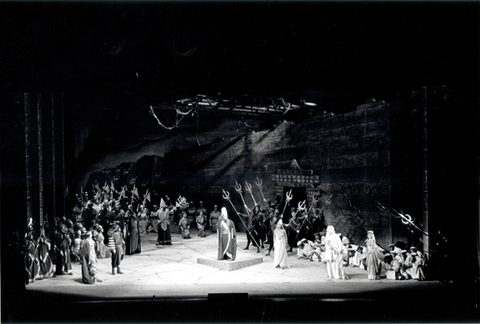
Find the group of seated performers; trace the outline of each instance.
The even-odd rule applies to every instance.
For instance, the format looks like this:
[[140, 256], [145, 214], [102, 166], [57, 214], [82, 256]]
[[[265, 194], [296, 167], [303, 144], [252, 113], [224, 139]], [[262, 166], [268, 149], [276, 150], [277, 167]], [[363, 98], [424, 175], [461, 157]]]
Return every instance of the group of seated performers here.
[[[387, 251], [377, 246], [371, 249], [366, 246], [351, 244], [349, 238], [337, 233], [343, 246], [333, 247], [340, 252], [343, 267], [356, 267], [368, 271], [368, 267], [375, 268], [375, 275], [370, 279], [378, 279], [383, 278], [395, 280], [402, 280], [413, 279], [422, 281], [426, 279], [425, 272], [427, 261], [425, 255], [416, 248], [412, 246], [408, 251], [403, 248], [404, 244], [401, 241], [396, 244], [390, 244], [390, 251]], [[315, 233], [315, 239], [312, 241], [304, 238], [297, 242], [297, 258], [304, 259], [317, 262], [327, 263], [329, 259], [326, 254], [328, 250], [325, 232]], [[373, 253], [377, 254], [375, 258], [369, 258]], [[375, 259], [375, 263], [371, 263], [369, 259]]]

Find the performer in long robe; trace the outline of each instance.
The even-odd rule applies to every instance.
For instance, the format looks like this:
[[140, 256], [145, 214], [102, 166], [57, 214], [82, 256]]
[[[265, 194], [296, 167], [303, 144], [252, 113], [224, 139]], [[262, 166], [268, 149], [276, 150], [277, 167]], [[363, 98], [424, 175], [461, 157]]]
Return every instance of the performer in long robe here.
[[127, 234], [128, 233], [126, 245], [126, 254], [129, 255], [136, 253], [141, 253], [141, 240], [139, 226], [139, 222], [133, 210], [129, 208], [127, 212], [128, 218], [127, 222], [128, 228]]
[[28, 276], [26, 283], [33, 282], [38, 275], [39, 271], [39, 263], [38, 256], [37, 243], [34, 237], [33, 226], [29, 225], [28, 230], [25, 236], [25, 241], [24, 245], [25, 253], [24, 252], [25, 260], [25, 266], [26, 272]]
[[366, 242], [367, 252], [366, 258], [368, 275], [368, 279], [373, 280], [380, 280], [380, 261], [379, 257], [381, 254], [380, 250], [376, 243], [375, 237], [373, 231], [367, 231], [367, 238]]
[[236, 257], [237, 244], [236, 237], [236, 231], [235, 226], [232, 220], [228, 219], [228, 214], [226, 208], [222, 206], [221, 212], [221, 216], [218, 223], [217, 228], [218, 250], [217, 260], [229, 260], [234, 261]]
[[50, 242], [45, 235], [45, 231], [44, 227], [40, 227], [40, 234], [37, 240], [37, 246], [39, 266], [39, 270], [38, 279], [43, 279], [43, 277], [50, 277], [53, 273], [53, 263], [51, 259], [49, 254], [50, 248]]
[[170, 224], [170, 211], [167, 206], [162, 199], [161, 204], [161, 208], [158, 215], [159, 215], [157, 229], [158, 234], [157, 238], [157, 242], [156, 245], [170, 245], [172, 244]]
[[273, 268], [279, 268], [283, 269], [288, 268], [288, 264], [287, 259], [288, 258], [287, 251], [287, 245], [288, 243], [286, 231], [283, 227], [283, 223], [281, 219], [277, 223], [273, 234], [274, 250], [274, 257]]
[[109, 254], [111, 253], [107, 247], [104, 242], [105, 240], [103, 232], [103, 228], [101, 225], [97, 224], [95, 229], [97, 233], [95, 240], [96, 246], [96, 250], [97, 258], [108, 258], [112, 255]]
[[151, 214], [149, 210], [145, 205], [146, 204], [142, 204], [140, 210], [137, 214], [138, 221], [139, 227], [139, 232], [140, 238], [144, 237], [148, 234], [147, 232], [147, 228], [149, 220]]
[[123, 247], [124, 243], [123, 235], [118, 221], [115, 221], [108, 233], [109, 239], [109, 245], [108, 245], [112, 252], [112, 275], [115, 275], [115, 270], [117, 267], [117, 274], [123, 274], [120, 268], [121, 260], [123, 259], [124, 253]]
[[325, 260], [327, 264], [326, 269], [327, 267], [327, 274], [328, 278], [333, 278], [338, 279], [340, 278], [339, 273], [338, 264], [336, 261], [339, 256], [340, 258], [338, 251], [341, 251], [342, 243], [340, 237], [336, 234], [333, 226], [329, 225], [327, 228], [325, 248]]
[[82, 279], [84, 283], [89, 284], [93, 284], [97, 281], [100, 282], [102, 281], [96, 278], [97, 271], [96, 262], [97, 264], [97, 259], [95, 251], [95, 243], [92, 238], [92, 234], [90, 230], [84, 234], [84, 238], [81, 243], [80, 254], [81, 261], [82, 267]]
[[55, 234], [56, 256], [56, 275], [60, 275], [65, 273], [69, 275], [73, 275], [70, 254], [70, 246], [71, 244], [67, 228], [65, 224], [61, 223], [57, 229]]

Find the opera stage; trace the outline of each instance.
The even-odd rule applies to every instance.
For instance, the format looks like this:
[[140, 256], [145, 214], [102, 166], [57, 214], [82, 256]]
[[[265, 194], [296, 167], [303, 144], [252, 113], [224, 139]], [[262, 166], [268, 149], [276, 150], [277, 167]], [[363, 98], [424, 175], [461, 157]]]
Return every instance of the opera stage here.
[[197, 259], [216, 260], [216, 235], [209, 232], [207, 238], [199, 238], [194, 231], [191, 239], [183, 240], [177, 232], [172, 234], [173, 246], [155, 246], [156, 234], [152, 233], [142, 240], [142, 253], [124, 257], [121, 267], [124, 274], [111, 275], [110, 259], [98, 259], [99, 278], [104, 281], [93, 285], [84, 284], [81, 279], [81, 269], [79, 263], [73, 263], [74, 276], [64, 275], [37, 281], [26, 286], [25, 294], [19, 294], [9, 301], [7, 309], [11, 320], [25, 322], [61, 321], [65, 322], [88, 321], [219, 321], [360, 321], [472, 321], [477, 315], [474, 308], [473, 287], [460, 287], [451, 283], [443, 285], [435, 281], [417, 281], [367, 280], [367, 271], [349, 267], [346, 270], [350, 280], [327, 279], [324, 264], [296, 258], [296, 253], [289, 253], [289, 269], [282, 270], [273, 268], [273, 256], [265, 256], [266, 248], [257, 254], [255, 247], [245, 251], [246, 238], [244, 233], [238, 233], [237, 261], [242, 262], [263, 258], [263, 261], [234, 270], [223, 269], [199, 263]]

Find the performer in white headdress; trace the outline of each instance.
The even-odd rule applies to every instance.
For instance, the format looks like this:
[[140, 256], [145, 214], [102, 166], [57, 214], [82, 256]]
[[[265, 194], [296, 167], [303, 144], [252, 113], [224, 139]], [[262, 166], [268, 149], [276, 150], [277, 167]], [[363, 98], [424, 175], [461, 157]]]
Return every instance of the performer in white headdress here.
[[281, 268], [283, 269], [288, 268], [287, 258], [288, 258], [287, 252], [287, 248], [288, 241], [286, 232], [283, 227], [283, 223], [281, 219], [277, 223], [274, 232], [273, 236], [274, 252], [274, 259], [273, 266], [277, 268]]
[[218, 260], [229, 260], [233, 261], [236, 257], [236, 250], [237, 246], [236, 237], [236, 231], [235, 226], [232, 220], [228, 219], [228, 214], [226, 208], [222, 206], [221, 211], [221, 217], [219, 218], [219, 222], [217, 226], [218, 248]]
[[328, 278], [332, 278], [339, 279], [340, 277], [339, 273], [340, 269], [338, 267], [337, 258], [342, 258], [341, 253], [343, 245], [340, 238], [338, 234], [336, 234], [333, 226], [329, 225], [327, 228], [325, 250], [325, 260], [327, 263], [327, 272]]
[[380, 280], [380, 272], [381, 268], [380, 257], [383, 255], [380, 249], [376, 243], [375, 235], [374, 235], [373, 231], [368, 231], [367, 234], [366, 246], [367, 248], [367, 254], [366, 258], [368, 275], [368, 279], [373, 280]]

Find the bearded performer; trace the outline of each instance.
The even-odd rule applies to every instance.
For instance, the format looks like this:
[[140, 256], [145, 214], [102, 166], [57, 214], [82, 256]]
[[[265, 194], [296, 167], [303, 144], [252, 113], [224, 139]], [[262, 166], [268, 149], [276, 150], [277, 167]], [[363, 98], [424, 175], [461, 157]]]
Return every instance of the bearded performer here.
[[96, 265], [97, 259], [95, 251], [95, 243], [92, 238], [92, 234], [90, 230], [84, 234], [80, 249], [80, 256], [82, 267], [82, 278], [84, 283], [89, 284], [93, 284], [98, 281], [98, 282], [102, 282], [102, 280], [96, 278], [97, 270]]
[[234, 261], [236, 257], [236, 250], [237, 246], [236, 237], [236, 231], [235, 226], [232, 220], [228, 219], [228, 214], [226, 208], [222, 206], [221, 212], [221, 216], [218, 223], [217, 227], [218, 247], [218, 253], [217, 260], [229, 260]]
[[167, 204], [161, 198], [160, 209], [158, 215], [158, 223], [156, 231], [158, 233], [156, 245], [171, 245], [172, 243], [170, 225], [170, 215], [173, 210], [169, 210]]

